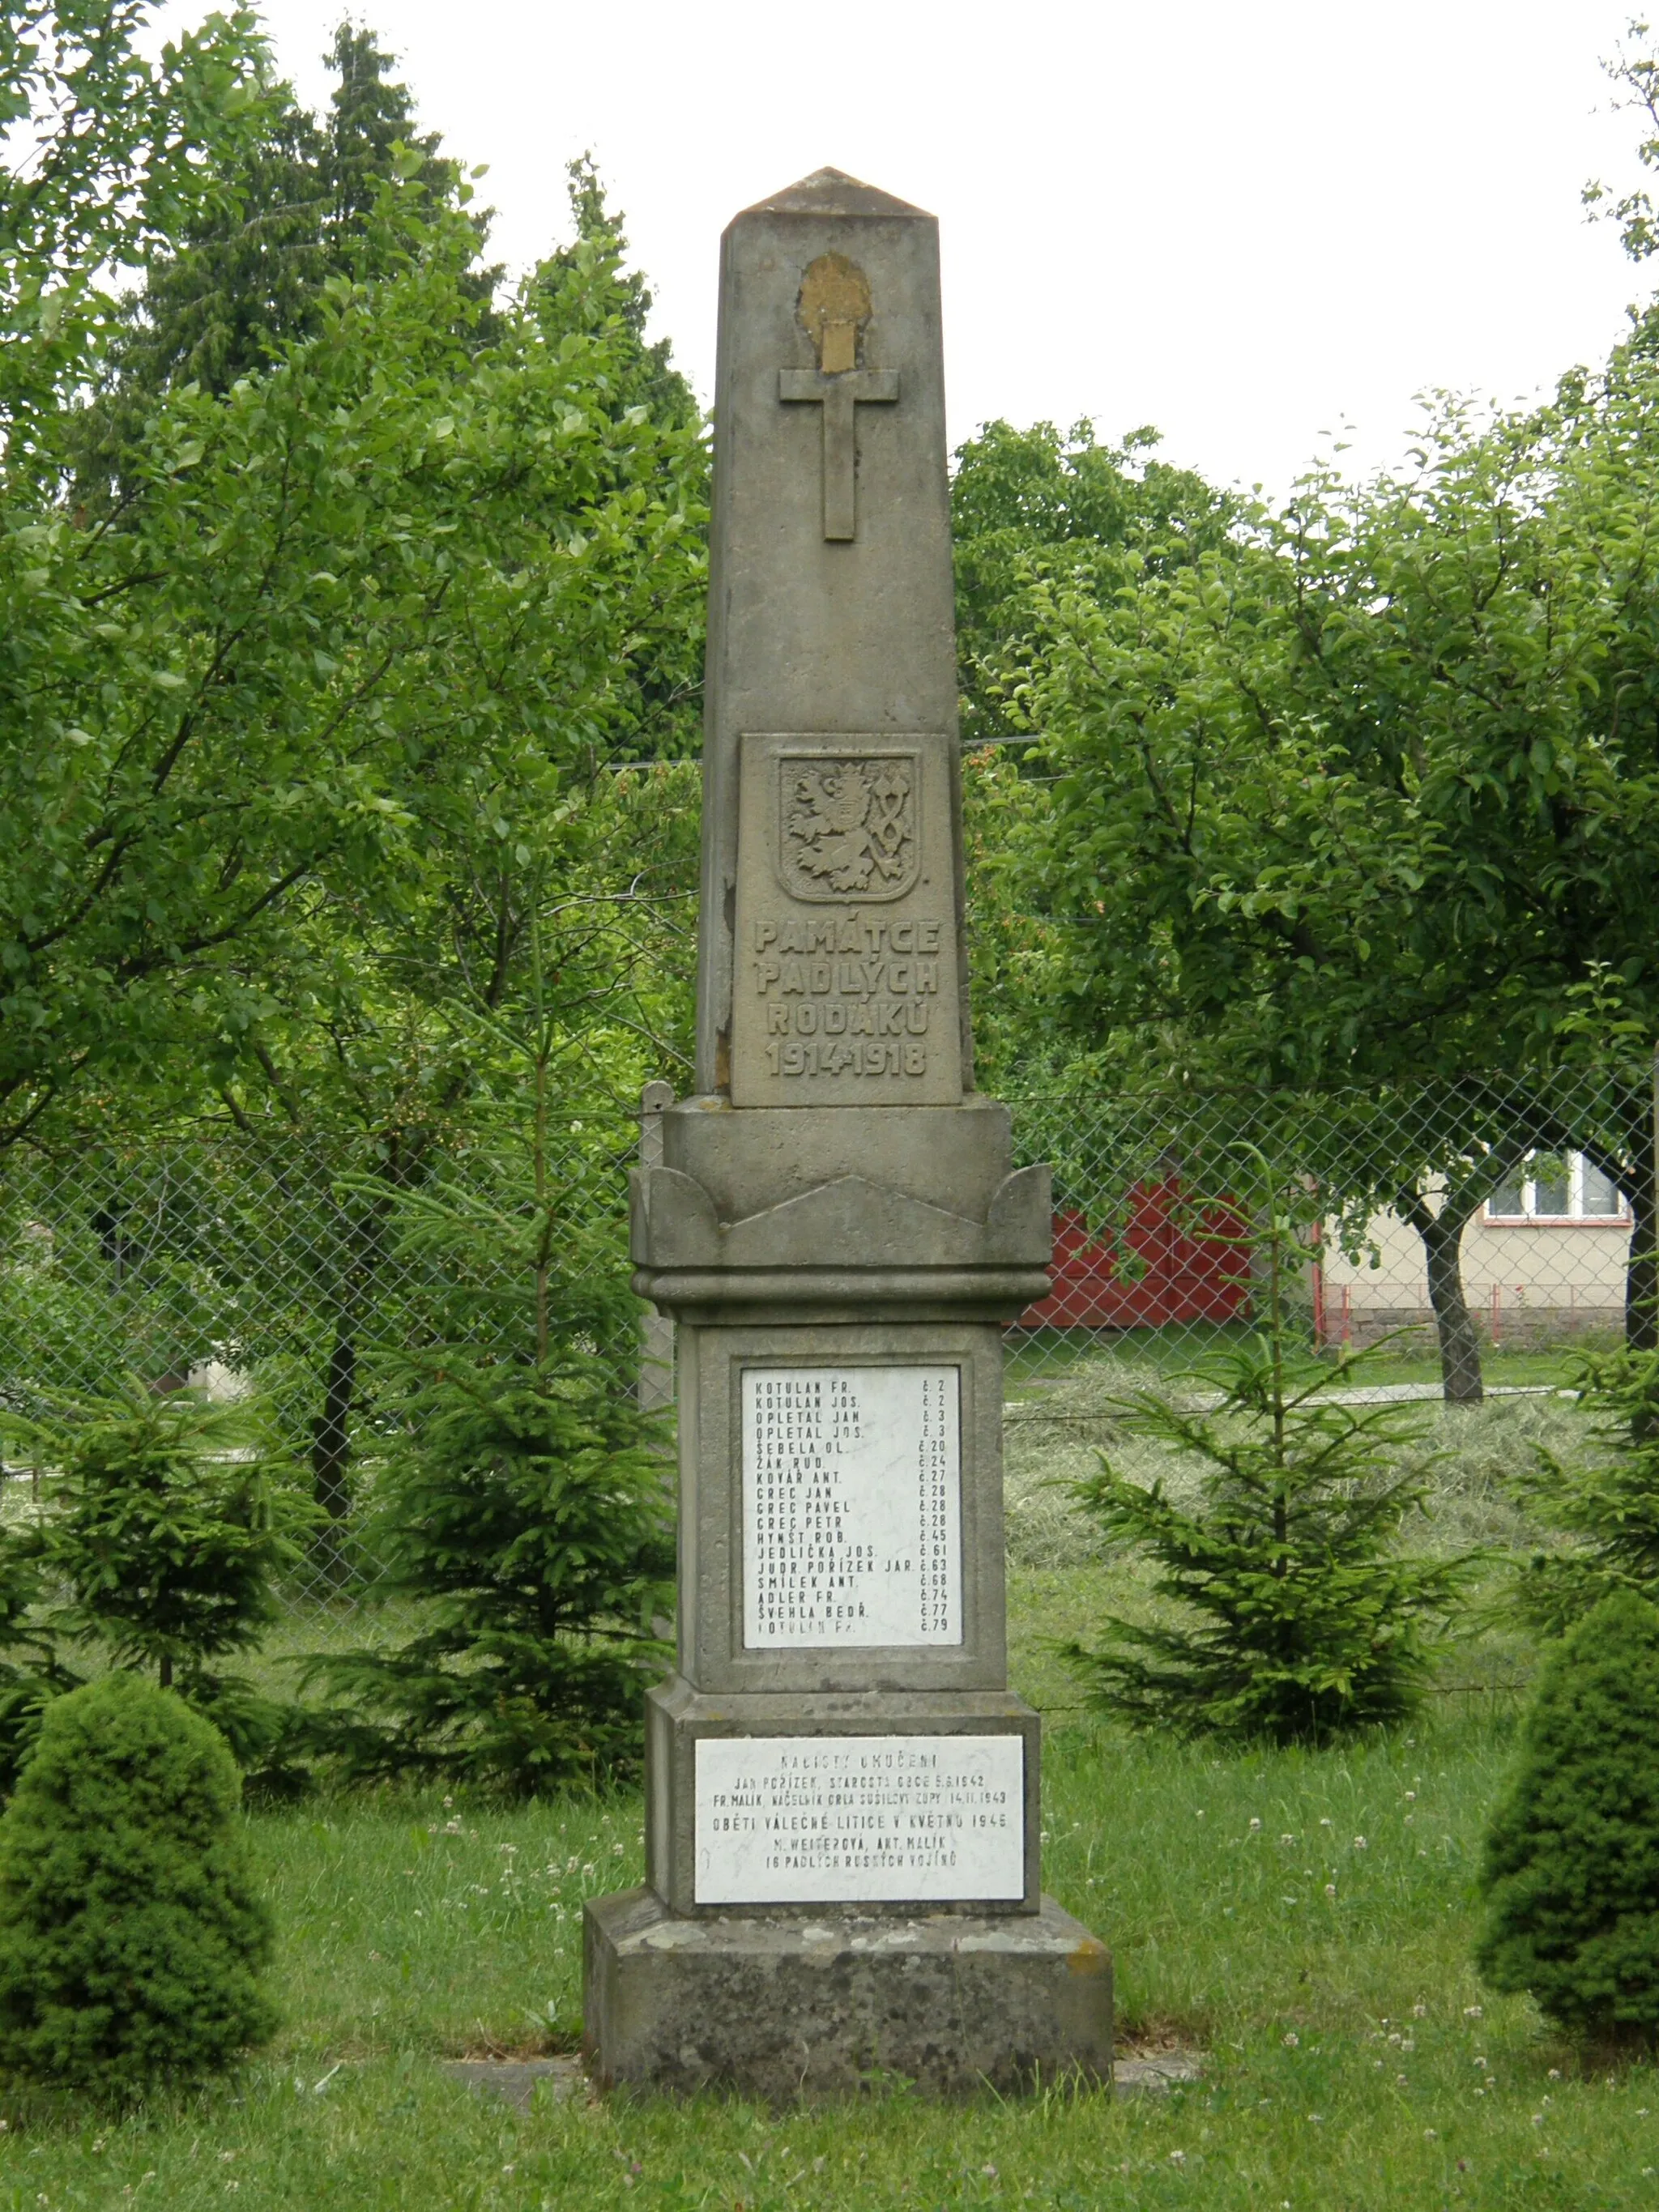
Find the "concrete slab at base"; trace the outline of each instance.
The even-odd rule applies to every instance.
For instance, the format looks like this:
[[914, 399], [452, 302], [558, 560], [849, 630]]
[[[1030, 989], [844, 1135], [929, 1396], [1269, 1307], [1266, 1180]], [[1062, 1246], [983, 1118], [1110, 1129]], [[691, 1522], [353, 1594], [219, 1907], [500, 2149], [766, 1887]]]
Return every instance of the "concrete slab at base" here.
[[883, 2075], [903, 2077], [930, 2095], [967, 2095], [988, 2087], [1014, 2092], [1063, 2075], [1106, 2081], [1111, 2074], [1112, 1984], [1110, 1953], [1048, 1898], [1036, 1916], [971, 1917], [955, 1913], [897, 1920], [828, 1909], [763, 1917], [689, 1918], [674, 1916], [651, 1889], [643, 1887], [590, 1901], [585, 1911], [585, 2050], [592, 2078], [604, 2087], [629, 2084], [684, 2093], [714, 2085], [772, 2100], [854, 2094]]

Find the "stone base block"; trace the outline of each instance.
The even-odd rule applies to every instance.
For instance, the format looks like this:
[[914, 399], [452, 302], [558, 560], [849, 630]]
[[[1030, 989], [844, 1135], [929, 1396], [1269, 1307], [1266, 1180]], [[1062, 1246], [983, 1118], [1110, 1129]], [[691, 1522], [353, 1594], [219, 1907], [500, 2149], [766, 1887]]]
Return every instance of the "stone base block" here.
[[1036, 1916], [971, 1917], [957, 1913], [894, 1920], [833, 1909], [728, 1919], [675, 1917], [649, 1887], [589, 1901], [585, 1912], [585, 2049], [592, 2077], [604, 2087], [633, 2084], [681, 2093], [716, 2086], [770, 2100], [849, 2094], [899, 2075], [935, 2097], [1022, 2089], [1058, 2077], [1111, 2078], [1112, 1984], [1110, 1953], [1048, 1898]]

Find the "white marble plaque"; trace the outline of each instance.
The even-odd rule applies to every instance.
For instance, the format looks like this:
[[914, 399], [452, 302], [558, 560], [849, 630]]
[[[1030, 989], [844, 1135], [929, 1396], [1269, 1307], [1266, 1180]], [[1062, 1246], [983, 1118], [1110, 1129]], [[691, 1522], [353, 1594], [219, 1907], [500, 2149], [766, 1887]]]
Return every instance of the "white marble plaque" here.
[[745, 1368], [742, 1375], [744, 1645], [749, 1649], [956, 1645], [963, 1642], [958, 1367], [878, 1365], [854, 1367]]
[[700, 1904], [1011, 1900], [1024, 1896], [1024, 1741], [1013, 1735], [702, 1738], [696, 1744], [696, 1900]]

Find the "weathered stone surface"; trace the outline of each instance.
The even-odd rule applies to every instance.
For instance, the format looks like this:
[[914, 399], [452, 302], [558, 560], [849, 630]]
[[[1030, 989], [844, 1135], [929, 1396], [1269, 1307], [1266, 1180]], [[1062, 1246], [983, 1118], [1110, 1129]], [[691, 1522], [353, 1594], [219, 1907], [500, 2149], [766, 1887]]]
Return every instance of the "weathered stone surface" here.
[[[750, 1105], [857, 1104], [866, 1083], [889, 1100], [957, 1098], [969, 1085], [955, 745], [957, 695], [936, 223], [930, 216], [831, 172], [822, 172], [736, 217], [722, 240], [720, 327], [715, 378], [716, 446], [706, 690], [704, 838], [698, 994], [697, 1089]], [[769, 848], [779, 826], [768, 817], [765, 836], [739, 839], [744, 744], [794, 732], [833, 736], [848, 757], [878, 739], [920, 750], [923, 775], [921, 842], [945, 833], [916, 915], [939, 921], [958, 1030], [951, 1054], [939, 1018], [929, 1018], [933, 1052], [925, 1072], [867, 1074], [848, 1060], [830, 1075], [787, 1079], [733, 1038], [732, 1016], [738, 912], [805, 921], [866, 912], [855, 895], [880, 876], [865, 849], [850, 853], [839, 890], [826, 869], [817, 880], [828, 902], [792, 896], [787, 856]], [[808, 273], [832, 256], [860, 278], [868, 313], [847, 308], [836, 331], [810, 311]], [[830, 514], [836, 484], [852, 492], [849, 536]], [[919, 995], [878, 986], [864, 996], [888, 1011]], [[862, 385], [836, 408], [833, 391], [844, 377]], [[873, 827], [863, 818], [830, 833], [858, 838]], [[768, 787], [747, 818], [753, 825], [776, 797]], [[801, 379], [822, 398], [810, 404]]]
[[953, 842], [957, 744], [954, 732], [744, 736], [742, 741], [731, 1058], [731, 1100], [737, 1109], [878, 1103], [908, 1107], [958, 1103], [964, 1087]]
[[1166, 2094], [1173, 2088], [1194, 2086], [1203, 2079], [1202, 2054], [1188, 2049], [1167, 2049], [1115, 2057], [1113, 2081], [1116, 2094], [1126, 2097]]
[[1110, 1957], [1104, 1947], [1049, 1899], [1033, 1917], [913, 1916], [898, 1919], [830, 1909], [772, 1916], [690, 1918], [673, 1914], [649, 1887], [589, 1902], [585, 1916], [588, 2062], [597, 2081], [608, 2087], [633, 2082], [685, 2091], [724, 2085], [775, 2100], [852, 2094], [898, 2076], [939, 2097], [1027, 2089], [1059, 2078], [1110, 2079], [1112, 2027]]
[[466, 2059], [440, 2062], [441, 2071], [477, 2094], [497, 2099], [521, 2111], [531, 2111], [538, 2089], [545, 2097], [561, 2100], [587, 2094], [587, 2079], [582, 2062], [574, 2056], [559, 2056], [527, 2060]]
[[679, 1589], [678, 1674], [648, 1699], [647, 1891], [588, 1908], [587, 2039], [599, 2079], [691, 2088], [713, 2081], [770, 2095], [847, 2090], [883, 2069], [940, 2094], [1110, 2069], [1110, 1966], [1102, 1946], [1040, 1897], [1037, 1716], [1006, 1690], [1000, 1419], [1003, 1327], [1047, 1291], [1053, 1230], [1047, 1169], [1014, 1169], [1007, 1109], [974, 1096], [967, 1004], [951, 582], [935, 228], [931, 217], [829, 171], [738, 216], [724, 240], [705, 735], [697, 1096], [661, 1114], [662, 1153], [634, 1179], [635, 1288], [678, 1322]]
[[738, 1111], [719, 1094], [682, 1100], [662, 1115], [662, 1164], [691, 1176], [708, 1192], [718, 1219], [728, 1223], [785, 1203], [823, 1182], [854, 1174], [973, 1219], [985, 1220], [994, 1196], [1013, 1168], [1010, 1116], [1006, 1105], [973, 1093], [958, 1106], [902, 1109], [866, 1104]]

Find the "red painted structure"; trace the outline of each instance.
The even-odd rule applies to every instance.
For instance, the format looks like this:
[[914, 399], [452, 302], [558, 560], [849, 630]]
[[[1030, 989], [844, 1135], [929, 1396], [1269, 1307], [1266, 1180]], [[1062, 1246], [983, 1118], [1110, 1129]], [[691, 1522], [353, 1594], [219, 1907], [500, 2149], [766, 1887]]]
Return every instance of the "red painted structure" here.
[[1243, 1234], [1246, 1224], [1224, 1203], [1200, 1206], [1174, 1179], [1135, 1185], [1127, 1194], [1122, 1230], [1091, 1236], [1084, 1215], [1073, 1210], [1054, 1215], [1051, 1292], [1021, 1315], [1017, 1328], [1155, 1328], [1178, 1322], [1230, 1321], [1244, 1317], [1249, 1310], [1248, 1252], [1232, 1239]]

